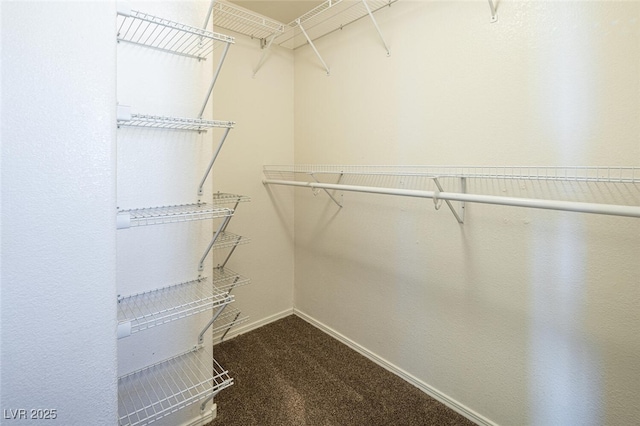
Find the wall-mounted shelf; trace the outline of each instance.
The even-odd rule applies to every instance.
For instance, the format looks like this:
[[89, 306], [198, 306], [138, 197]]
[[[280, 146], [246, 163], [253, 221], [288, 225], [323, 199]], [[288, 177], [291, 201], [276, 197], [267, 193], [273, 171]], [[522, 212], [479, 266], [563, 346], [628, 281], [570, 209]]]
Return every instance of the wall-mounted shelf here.
[[223, 341], [231, 327], [232, 328], [248, 321], [249, 317], [243, 316], [240, 310], [232, 306], [227, 306], [224, 312], [219, 315], [212, 327], [213, 341]]
[[265, 39], [275, 34], [282, 34], [286, 28], [285, 24], [279, 22], [255, 13], [231, 3], [216, 1], [213, 5], [212, 9], [214, 26], [259, 39]]
[[278, 37], [274, 43], [291, 49], [295, 49], [309, 43], [303, 32], [302, 27], [306, 31], [309, 38], [313, 41], [342, 28], [363, 18], [369, 15], [367, 5], [373, 14], [382, 8], [390, 6], [398, 0], [367, 0], [366, 5], [363, 1], [343, 0], [328, 0], [326, 1], [290, 23], [283, 35]]
[[240, 286], [248, 284], [251, 280], [249, 278], [245, 277], [230, 269], [225, 267], [217, 267], [213, 269], [212, 276], [212, 281], [214, 286], [218, 289], [228, 291]]
[[209, 129], [214, 128], [233, 128], [235, 123], [231, 121], [208, 120], [165, 116], [160, 116], [137, 114], [131, 114], [127, 115], [120, 112], [122, 107], [119, 106], [119, 111], [117, 123], [118, 127], [139, 127], [163, 129], [176, 130], [183, 130], [205, 132]]
[[166, 52], [200, 60], [204, 60], [218, 45], [234, 43], [233, 37], [194, 27], [134, 10], [119, 8], [118, 13], [118, 28], [117, 41], [126, 42]]
[[[472, 179], [509, 179], [514, 180], [610, 183], [640, 185], [640, 167], [469, 167], [447, 166], [362, 166], [340, 165], [293, 165], [291, 166], [265, 166], [264, 173], [266, 177], [263, 184], [294, 186], [310, 188], [314, 190], [335, 190], [433, 199], [436, 210], [440, 208], [442, 201], [446, 203], [458, 222], [464, 223], [465, 202], [598, 214], [640, 218], [640, 206], [596, 203], [535, 198], [512, 197], [467, 193], [467, 180]], [[445, 192], [441, 183], [441, 179], [454, 179], [459, 181], [459, 192], [452, 190]], [[436, 190], [425, 190], [423, 186], [426, 180], [433, 181]], [[451, 202], [456, 201], [461, 203], [457, 210]], [[333, 195], [329, 193], [333, 201], [341, 207]], [[348, 184], [352, 182], [360, 184]]]
[[201, 347], [195, 349], [164, 361], [120, 377], [118, 381], [119, 421], [119, 426], [138, 426], [150, 424], [171, 413], [195, 403], [208, 400], [221, 390], [233, 384], [233, 380], [228, 374], [208, 352]]
[[213, 285], [206, 277], [195, 280], [161, 288], [155, 290], [124, 297], [118, 299], [118, 337], [125, 337], [131, 334], [193, 315], [210, 310], [216, 307], [231, 303], [235, 299], [225, 289], [219, 288], [215, 285], [216, 276]]
[[220, 233], [213, 246], [213, 249], [222, 249], [231, 247], [235, 247], [239, 245], [245, 244], [250, 242], [250, 238], [225, 231]]
[[120, 210], [117, 214], [117, 229], [125, 229], [131, 227], [172, 223], [181, 222], [212, 219], [231, 216], [233, 215], [233, 210], [204, 203], [189, 204], [136, 209]]
[[250, 197], [243, 195], [228, 193], [224, 193], [218, 192], [213, 194], [213, 203], [218, 205], [221, 204], [226, 204], [244, 202], [248, 202], [251, 200]]

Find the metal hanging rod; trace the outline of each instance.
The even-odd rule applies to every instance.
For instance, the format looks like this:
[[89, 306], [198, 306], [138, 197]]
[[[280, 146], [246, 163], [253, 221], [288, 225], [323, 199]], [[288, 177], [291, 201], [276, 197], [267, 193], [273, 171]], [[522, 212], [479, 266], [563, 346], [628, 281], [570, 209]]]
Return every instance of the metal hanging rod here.
[[351, 185], [304, 182], [270, 179], [264, 179], [263, 184], [293, 186], [358, 192], [379, 194], [425, 198], [431, 198], [436, 202], [440, 200], [446, 200], [512, 206], [555, 210], [586, 213], [633, 217], [640, 217], [640, 206], [630, 206], [575, 202], [496, 196], [446, 192], [388, 188], [383, 188]]

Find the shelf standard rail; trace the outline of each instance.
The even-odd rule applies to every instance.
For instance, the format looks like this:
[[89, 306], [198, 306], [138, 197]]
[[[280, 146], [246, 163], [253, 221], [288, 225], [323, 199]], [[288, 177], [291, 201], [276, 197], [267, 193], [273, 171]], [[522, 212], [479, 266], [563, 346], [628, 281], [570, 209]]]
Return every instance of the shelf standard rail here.
[[269, 185], [280, 185], [335, 190], [413, 197], [433, 199], [437, 207], [440, 200], [445, 200], [478, 203], [511, 206], [544, 209], [574, 212], [609, 215], [640, 218], [640, 206], [631, 206], [591, 203], [510, 197], [447, 192], [404, 189], [374, 187], [350, 185], [292, 181], [288, 180], [266, 179], [262, 183]]

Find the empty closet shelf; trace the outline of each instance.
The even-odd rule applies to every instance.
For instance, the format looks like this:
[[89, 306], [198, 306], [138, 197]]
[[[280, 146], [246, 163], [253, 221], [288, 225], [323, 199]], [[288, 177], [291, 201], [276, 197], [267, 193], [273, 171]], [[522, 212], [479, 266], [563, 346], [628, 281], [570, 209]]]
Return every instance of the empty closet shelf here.
[[130, 227], [171, 223], [212, 219], [231, 216], [233, 215], [233, 210], [228, 208], [224, 208], [203, 203], [197, 203], [193, 204], [189, 204], [138, 209], [122, 210], [118, 211], [117, 216], [117, 229], [125, 229]]
[[285, 25], [281, 23], [230, 3], [216, 1], [213, 6], [213, 21], [214, 27], [222, 28], [246, 35], [258, 39], [264, 39], [275, 34], [279, 34], [285, 31]]
[[134, 44], [170, 53], [197, 59], [204, 60], [218, 45], [234, 43], [233, 37], [213, 32], [183, 24], [135, 10], [121, 9], [118, 13], [118, 27], [117, 40]]
[[204, 132], [211, 128], [233, 128], [235, 123], [231, 121], [208, 120], [188, 118], [134, 114], [130, 114], [130, 116], [123, 118], [118, 118], [117, 123], [118, 127], [140, 127], [164, 129], [175, 130], [186, 130]]
[[228, 291], [236, 287], [250, 283], [250, 279], [239, 274], [226, 267], [215, 267], [212, 272], [212, 279], [214, 286], [221, 290], [225, 290]]
[[247, 321], [250, 318], [246, 316], [242, 316], [241, 311], [234, 307], [228, 306], [217, 318], [212, 327], [213, 339], [216, 340], [222, 340], [230, 329]]
[[232, 247], [250, 242], [250, 238], [224, 231], [220, 233], [216, 239], [213, 245], [212, 249], [220, 249]]
[[227, 193], [222, 193], [218, 192], [213, 194], [213, 204], [224, 204], [233, 203], [246, 202], [250, 201], [250, 197], [242, 195]]
[[215, 307], [222, 306], [233, 302], [234, 298], [225, 289], [219, 288], [210, 282], [208, 278], [199, 279], [125, 297], [118, 299], [118, 337], [125, 337], [131, 334], [193, 315], [210, 310]]
[[222, 368], [209, 352], [201, 347], [121, 377], [118, 379], [119, 426], [137, 426], [149, 424], [173, 412], [204, 400], [233, 384], [233, 380], [229, 376], [228, 372]]

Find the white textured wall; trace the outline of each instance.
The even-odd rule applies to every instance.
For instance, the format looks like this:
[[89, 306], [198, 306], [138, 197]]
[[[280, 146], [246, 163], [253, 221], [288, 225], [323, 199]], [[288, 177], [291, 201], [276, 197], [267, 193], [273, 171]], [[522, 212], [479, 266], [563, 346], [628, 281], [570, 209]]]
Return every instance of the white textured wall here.
[[[436, 212], [431, 201], [346, 193], [340, 212], [326, 196], [298, 188], [295, 206], [295, 307], [412, 376], [415, 381], [440, 392], [461, 407], [498, 424], [574, 425], [599, 424], [623, 425], [640, 423], [637, 396], [640, 392], [639, 284], [640, 222], [636, 219], [594, 216], [483, 205], [468, 205], [465, 225], [459, 226], [445, 207]], [[554, 165], [640, 165], [640, 5], [636, 2], [499, 2], [499, 23], [490, 24], [487, 2], [400, 2], [375, 16], [393, 52], [388, 58], [370, 21], [365, 19], [318, 41], [317, 47], [332, 70], [328, 78], [309, 46], [295, 51], [295, 162], [301, 164]], [[494, 194], [640, 204], [638, 186], [486, 181], [470, 181], [469, 190]]]
[[[115, 262], [115, 97], [115, 47], [114, 30], [115, 2], [2, 2], [1, 14], [2, 42], [2, 195], [1, 394], [2, 424], [111, 425], [116, 423]], [[12, 410], [57, 409], [56, 420], [9, 420]]]
[[237, 248], [228, 265], [232, 269], [250, 278], [251, 284], [234, 290], [238, 306], [250, 319], [240, 330], [252, 328], [291, 312], [293, 303], [293, 191], [271, 191], [262, 185], [262, 165], [267, 164], [291, 164], [293, 160], [293, 87], [293, 51], [273, 46], [264, 64], [253, 79], [253, 71], [262, 55], [258, 40], [229, 32], [236, 37], [236, 42], [230, 49], [215, 90], [214, 116], [236, 121], [236, 126], [231, 132], [214, 170], [214, 190], [251, 196], [251, 202], [240, 204], [229, 226], [230, 231], [251, 238], [251, 243]]

